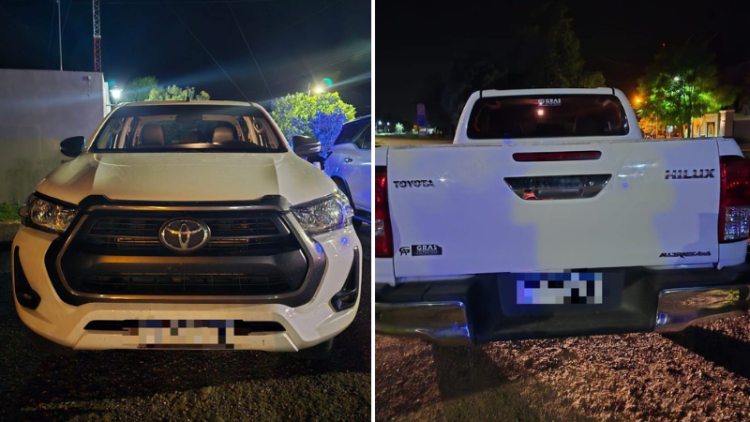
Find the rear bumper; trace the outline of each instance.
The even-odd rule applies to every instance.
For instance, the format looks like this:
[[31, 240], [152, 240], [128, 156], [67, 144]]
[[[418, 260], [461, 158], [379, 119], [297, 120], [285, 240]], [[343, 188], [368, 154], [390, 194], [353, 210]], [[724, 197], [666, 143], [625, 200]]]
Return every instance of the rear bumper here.
[[618, 302], [610, 306], [588, 305], [525, 305], [522, 312], [508, 304], [508, 289], [501, 286], [499, 275], [481, 275], [458, 281], [446, 281], [403, 283], [395, 286], [380, 284], [376, 286], [376, 331], [384, 334], [417, 336], [436, 343], [450, 345], [464, 345], [502, 340], [541, 338], [657, 331], [662, 332], [680, 331], [690, 325], [722, 317], [746, 314], [750, 305], [750, 266], [744, 264], [723, 269], [657, 270], [641, 269], [617, 270], [622, 278], [622, 289], [614, 289], [618, 297]]

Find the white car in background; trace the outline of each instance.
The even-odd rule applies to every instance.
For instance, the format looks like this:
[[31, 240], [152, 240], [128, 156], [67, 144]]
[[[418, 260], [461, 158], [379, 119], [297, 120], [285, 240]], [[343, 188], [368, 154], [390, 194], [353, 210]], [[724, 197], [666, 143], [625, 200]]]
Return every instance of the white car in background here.
[[340, 190], [346, 194], [354, 210], [354, 223], [356, 228], [363, 222], [370, 223], [371, 217], [371, 188], [372, 184], [371, 169], [371, 140], [372, 136], [370, 116], [364, 116], [343, 125], [341, 132], [334, 143], [331, 154], [325, 161], [324, 170], [334, 181]]

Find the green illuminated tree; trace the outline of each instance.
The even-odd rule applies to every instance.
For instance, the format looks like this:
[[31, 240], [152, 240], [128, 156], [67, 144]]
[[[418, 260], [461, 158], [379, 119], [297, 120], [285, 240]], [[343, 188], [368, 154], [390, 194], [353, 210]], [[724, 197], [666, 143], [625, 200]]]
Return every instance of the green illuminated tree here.
[[713, 55], [708, 52], [705, 45], [685, 45], [665, 50], [656, 55], [653, 64], [648, 67], [645, 76], [639, 80], [639, 92], [644, 100], [638, 111], [643, 116], [657, 118], [660, 124], [677, 126], [678, 131], [687, 124], [687, 137], [691, 136], [692, 120], [705, 114], [717, 111], [726, 106], [732, 105], [737, 95], [737, 89], [720, 83]]
[[200, 100], [209, 100], [210, 98], [209, 94], [202, 90], [196, 97], [194, 87], [185, 88], [181, 88], [175, 85], [171, 85], [164, 88], [159, 86], [151, 90], [146, 101], [187, 101], [188, 98]]
[[[304, 93], [290, 94], [274, 100], [272, 116], [284, 135], [290, 141], [294, 135], [313, 136], [317, 130], [316, 126], [333, 120], [324, 118], [320, 116], [336, 116], [342, 113], [346, 121], [353, 120], [356, 114], [356, 110], [353, 106], [342, 101], [338, 92], [309, 95]], [[330, 145], [326, 144], [322, 145], [324, 152]]]
[[143, 77], [136, 78], [128, 82], [123, 89], [123, 101], [130, 102], [136, 102], [147, 101], [150, 93], [152, 89], [159, 88], [158, 80], [153, 76], [149, 76]]

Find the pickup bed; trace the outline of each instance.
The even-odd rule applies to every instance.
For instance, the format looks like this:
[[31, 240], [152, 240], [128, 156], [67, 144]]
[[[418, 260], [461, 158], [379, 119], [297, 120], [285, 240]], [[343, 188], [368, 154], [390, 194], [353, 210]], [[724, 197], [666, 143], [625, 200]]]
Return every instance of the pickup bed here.
[[382, 333], [414, 335], [445, 344], [481, 343], [498, 340], [653, 331], [675, 331], [697, 321], [747, 312], [750, 281], [749, 267], [745, 264], [750, 214], [750, 168], [735, 140], [729, 138], [643, 139], [636, 117], [623, 92], [610, 88], [591, 89], [559, 89], [475, 92], [469, 99], [458, 124], [453, 145], [414, 147], [385, 147], [376, 149], [375, 269], [376, 279], [376, 330]]

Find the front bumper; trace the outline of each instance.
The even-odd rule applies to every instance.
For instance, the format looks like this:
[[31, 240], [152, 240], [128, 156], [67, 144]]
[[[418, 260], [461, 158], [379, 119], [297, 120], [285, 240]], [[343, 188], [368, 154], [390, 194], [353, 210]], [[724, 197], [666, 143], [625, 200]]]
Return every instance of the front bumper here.
[[396, 284], [376, 284], [376, 331], [384, 334], [417, 336], [436, 343], [448, 345], [480, 344], [492, 341], [641, 332], [668, 332], [679, 331], [690, 325], [722, 317], [746, 314], [750, 305], [750, 265], [743, 264], [718, 270], [710, 268], [670, 270], [630, 269], [608, 269], [621, 275], [622, 288], [614, 289], [619, 299], [610, 306], [588, 305], [525, 305], [525, 310], [519, 313], [517, 307], [509, 306], [507, 289], [501, 286], [500, 275], [481, 275], [455, 281], [425, 281]]
[[20, 305], [15, 299], [17, 311], [22, 321], [34, 332], [54, 342], [76, 349], [115, 349], [144, 347], [122, 332], [85, 329], [93, 321], [106, 321], [158, 320], [165, 321], [217, 321], [274, 322], [283, 326], [283, 331], [253, 333], [234, 338], [233, 348], [272, 351], [297, 351], [323, 342], [342, 332], [354, 319], [359, 302], [359, 292], [354, 306], [338, 312], [332, 307], [332, 299], [342, 290], [354, 264], [358, 266], [357, 283], [361, 283], [362, 266], [361, 245], [352, 227], [316, 236], [314, 240], [320, 245], [326, 263], [322, 279], [310, 300], [303, 304], [261, 303], [257, 304], [237, 303], [202, 303], [197, 299], [190, 302], [158, 302], [121, 300], [100, 302], [92, 301], [75, 306], [62, 300], [54, 288], [44, 263], [47, 252], [58, 236], [23, 226], [14, 240], [12, 248], [15, 262], [16, 254], [28, 283], [41, 299], [35, 310]]

